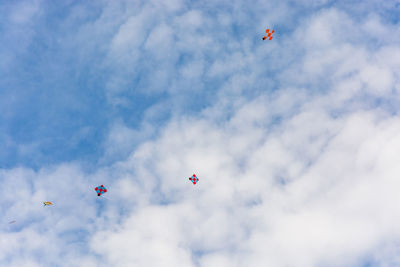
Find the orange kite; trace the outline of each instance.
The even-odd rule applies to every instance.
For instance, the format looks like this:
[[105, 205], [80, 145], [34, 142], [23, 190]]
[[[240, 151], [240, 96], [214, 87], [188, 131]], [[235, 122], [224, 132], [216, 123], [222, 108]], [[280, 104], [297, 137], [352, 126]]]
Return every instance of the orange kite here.
[[274, 33], [274, 30], [270, 31], [270, 29], [266, 29], [267, 36], [265, 36], [261, 39], [264, 40], [266, 40], [268, 38], [270, 40], [274, 39], [273, 38], [272, 34]]

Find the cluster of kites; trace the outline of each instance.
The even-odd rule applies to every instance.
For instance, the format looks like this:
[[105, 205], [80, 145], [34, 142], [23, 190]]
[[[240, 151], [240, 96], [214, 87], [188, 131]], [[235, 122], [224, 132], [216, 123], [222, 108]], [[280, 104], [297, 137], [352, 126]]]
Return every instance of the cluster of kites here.
[[[100, 185], [94, 188], [98, 196], [102, 196], [101, 195], [107, 192], [107, 190], [104, 185]], [[194, 184], [196, 184], [199, 180], [195, 173], [188, 179]], [[51, 206], [54, 204], [50, 201], [46, 201], [42, 203], [44, 204], [42, 205], [47, 206]], [[11, 221], [10, 220], [9, 224], [12, 224], [16, 222], [15, 220]]]
[[[262, 37], [262, 40], [267, 40], [267, 38], [270, 42], [273, 38], [273, 34], [276, 32], [273, 30], [271, 30], [267, 28], [265, 32], [267, 34]], [[105, 185], [101, 185], [94, 188], [98, 196], [100, 196], [108, 191], [107, 190], [104, 186]], [[194, 186], [199, 180], [198, 178], [194, 173], [189, 179], [193, 184]], [[52, 206], [53, 204], [53, 203], [49, 201], [45, 201], [44, 203], [43, 201], [44, 206]], [[15, 220], [11, 221], [10, 220], [9, 224], [12, 224], [16, 222]]]
[[[98, 196], [100, 196], [105, 193], [107, 192], [107, 190], [104, 185], [101, 185], [94, 188]], [[194, 184], [195, 184], [199, 181], [198, 177], [194, 174], [188, 179]], [[53, 205], [53, 203], [49, 201], [45, 201], [47, 202], [43, 202], [44, 206], [49, 206]], [[15, 222], [14, 220], [13, 222]]]

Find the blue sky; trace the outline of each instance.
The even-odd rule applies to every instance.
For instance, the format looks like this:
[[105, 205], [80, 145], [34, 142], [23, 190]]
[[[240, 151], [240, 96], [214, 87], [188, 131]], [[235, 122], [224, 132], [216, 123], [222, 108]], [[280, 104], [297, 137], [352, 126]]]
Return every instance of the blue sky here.
[[[226, 49], [224, 56], [230, 57], [229, 44], [240, 43], [241, 39], [249, 40], [249, 50], [259, 45], [259, 36], [264, 27], [263, 22], [268, 20], [283, 36], [282, 40], [290, 43], [291, 34], [301, 22], [325, 9], [334, 7], [340, 10], [347, 8], [356, 19], [373, 14], [385, 21], [396, 22], [399, 4], [389, 0], [386, 7], [379, 2], [349, 4], [331, 1], [317, 1], [310, 5], [294, 1], [290, 3], [262, 5], [247, 5], [241, 1], [233, 4], [206, 2], [202, 5], [198, 3], [182, 2], [182, 8], [144, 19], [142, 35], [135, 40], [128, 40], [122, 54], [130, 52], [129, 41], [134, 41], [137, 48], [137, 58], [123, 60], [124, 54], [117, 60], [109, 59], [108, 50], [116, 33], [124, 28], [120, 27], [129, 17], [131, 10], [122, 11], [124, 3], [88, 3], [66, 2], [56, 4], [46, 1], [38, 1], [27, 4], [22, 1], [5, 1], [1, 7], [2, 19], [2, 48], [1, 53], [6, 60], [2, 67], [2, 146], [8, 148], [1, 151], [1, 166], [9, 168], [21, 164], [29, 167], [38, 168], [43, 165], [75, 160], [86, 161], [90, 164], [96, 163], [104, 150], [101, 145], [116, 120], [133, 129], [139, 129], [150, 107], [156, 107], [164, 112], [153, 112], [151, 125], [158, 125], [168, 120], [172, 114], [196, 114], [213, 102], [213, 97], [229, 75], [209, 78], [204, 75], [195, 78], [165, 77], [158, 82], [152, 81], [170, 69], [197, 61], [195, 47], [168, 51], [169, 56], [154, 56], [152, 50], [148, 52], [142, 47], [149, 33], [160, 24], [167, 25], [171, 17], [192, 10], [198, 10], [211, 17], [221, 13], [230, 21], [227, 25], [204, 24], [182, 31], [172, 28], [171, 38], [181, 41], [197, 40], [212, 38]], [[272, 56], [285, 56], [286, 60], [275, 66], [265, 66], [255, 85], [246, 90], [246, 95], [252, 96], [265, 90], [261, 85], [271, 81], [270, 90], [276, 90], [279, 85], [274, 79], [264, 79], [279, 72], [305, 51], [293, 49], [293, 44], [282, 44], [273, 47], [273, 55], [263, 55], [258, 59], [265, 62]], [[204, 69], [208, 69], [220, 51], [205, 48], [199, 51]], [[119, 99], [109, 100], [106, 83], [117, 84], [118, 90], [110, 96]], [[283, 7], [287, 10], [281, 16], [271, 15], [271, 19], [267, 16]], [[97, 22], [100, 26], [93, 33], [86, 29]], [[116, 10], [107, 17], [104, 9], [110, 6]], [[291, 46], [292, 54], [285, 53], [285, 49]], [[123, 99], [124, 105], [114, 104]], [[373, 36], [368, 37], [374, 41]]]
[[[366, 266], [398, 265], [400, 211], [394, 203], [398, 203], [400, 145], [398, 107], [400, 103], [400, 38], [399, 21], [400, 3], [396, 1], [253, 1], [187, 1], [183, 0], [147, 1], [3, 1], [0, 5], [0, 145], [0, 210], [2, 214], [0, 266], [219, 266]], [[99, 199], [93, 188], [103, 183], [110, 191]], [[273, 41], [261, 41], [266, 28], [275, 29]], [[201, 179], [195, 187], [186, 180], [194, 173]], [[53, 201], [55, 206], [42, 208], [42, 201]]]

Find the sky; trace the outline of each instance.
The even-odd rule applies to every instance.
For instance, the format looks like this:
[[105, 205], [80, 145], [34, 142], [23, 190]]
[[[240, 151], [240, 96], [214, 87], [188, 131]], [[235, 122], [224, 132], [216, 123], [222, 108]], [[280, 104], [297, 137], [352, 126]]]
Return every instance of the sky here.
[[[327, 0], [295, 0], [247, 1], [241, 0], [197, 1], [183, 0], [85, 1], [5, 0], [0, 3], [0, 238], [0, 266], [106, 266], [173, 267], [400, 266], [400, 260], [400, 48], [400, 2], [396, 0], [331, 1]], [[273, 41], [261, 40], [267, 28], [275, 30]], [[94, 188], [104, 184], [108, 192], [98, 198]], [[194, 172], [200, 181], [194, 186], [188, 179]], [[43, 201], [53, 201], [53, 206], [43, 206]]]

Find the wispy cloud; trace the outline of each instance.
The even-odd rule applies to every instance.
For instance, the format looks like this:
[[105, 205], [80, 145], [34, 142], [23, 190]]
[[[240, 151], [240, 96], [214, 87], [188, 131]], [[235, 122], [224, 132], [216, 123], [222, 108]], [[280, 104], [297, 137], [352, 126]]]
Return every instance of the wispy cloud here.
[[[93, 4], [34, 2], [8, 3], [1, 7], [1, 40], [10, 40], [0, 51], [4, 58], [1, 64], [1, 142], [4, 148], [0, 153], [1, 169], [0, 207], [2, 215], [0, 265], [15, 266], [298, 266], [329, 266], [398, 265], [399, 223], [398, 197], [400, 147], [398, 114], [400, 81], [400, 56], [398, 20], [394, 13], [399, 7], [397, 2], [366, 1], [351, 4], [329, 1], [304, 1], [249, 4], [243, 1], [197, 2], [171, 0], [137, 2], [114, 1]], [[266, 27], [275, 28], [276, 36], [270, 43], [260, 40]], [[99, 198], [93, 188], [103, 183], [109, 191]], [[188, 179], [195, 172], [200, 182], [194, 186]], [[53, 201], [53, 207], [42, 207], [42, 201]]]

